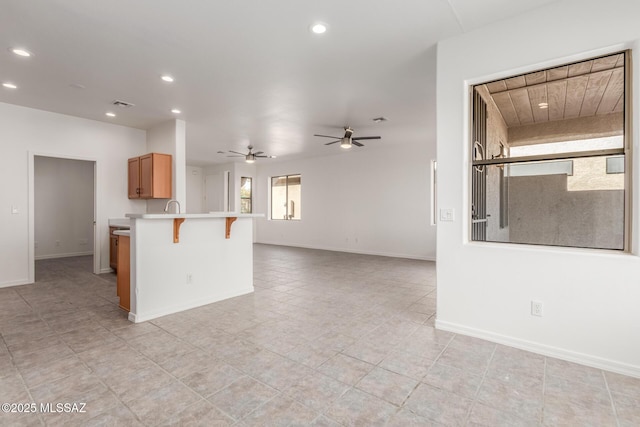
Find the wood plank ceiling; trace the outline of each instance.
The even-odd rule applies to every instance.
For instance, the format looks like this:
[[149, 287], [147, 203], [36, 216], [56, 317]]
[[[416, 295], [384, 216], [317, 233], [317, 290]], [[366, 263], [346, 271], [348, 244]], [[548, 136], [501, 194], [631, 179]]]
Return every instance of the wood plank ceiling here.
[[624, 103], [624, 53], [604, 57], [491, 82], [485, 84], [487, 89], [505, 121], [507, 127], [512, 127], [530, 124], [623, 112]]

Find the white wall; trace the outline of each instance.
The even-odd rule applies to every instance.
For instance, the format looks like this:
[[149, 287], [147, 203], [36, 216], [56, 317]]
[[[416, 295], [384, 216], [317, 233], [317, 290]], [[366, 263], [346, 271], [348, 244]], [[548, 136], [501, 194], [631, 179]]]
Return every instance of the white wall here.
[[[224, 163], [205, 167], [203, 172], [205, 181], [204, 188], [205, 199], [204, 202], [205, 212], [214, 211], [225, 211], [225, 199], [227, 196], [225, 187], [227, 187], [229, 192], [229, 211], [233, 211], [233, 199], [230, 195], [234, 193], [231, 187], [233, 183], [232, 177], [235, 168], [233, 163]], [[224, 181], [226, 172], [229, 172], [229, 182]], [[207, 201], [207, 198], [212, 199]]]
[[93, 254], [94, 229], [93, 225], [94, 215], [94, 162], [37, 156], [34, 160], [34, 197], [35, 219], [34, 225], [35, 233], [35, 258], [38, 259]]
[[[122, 217], [125, 212], [141, 212], [138, 206], [127, 199], [127, 159], [144, 153], [146, 149], [145, 131], [22, 107], [0, 103], [0, 143], [2, 151], [0, 174], [0, 232], [0, 287], [28, 283], [33, 280], [29, 258], [33, 256], [33, 224], [29, 224], [28, 213], [32, 187], [29, 176], [34, 172], [28, 168], [33, 154], [97, 161], [97, 222], [99, 243], [101, 250], [100, 266], [105, 271], [109, 271], [109, 252], [108, 217]], [[12, 206], [19, 212], [12, 215]]]
[[430, 160], [435, 158], [434, 146], [426, 141], [424, 145], [398, 148], [393, 146], [393, 141], [383, 141], [386, 146], [375, 148], [371, 147], [353, 148], [349, 152], [341, 151], [337, 146], [334, 155], [287, 162], [261, 162], [257, 169], [257, 178], [254, 182], [256, 193], [254, 200], [254, 212], [269, 215], [269, 181], [271, 176], [301, 173], [302, 199], [301, 203], [302, 220], [296, 221], [257, 219], [257, 242], [360, 253], [423, 259], [435, 259], [435, 226], [430, 226]]
[[[437, 239], [438, 309], [437, 327], [476, 336], [551, 355], [640, 377], [640, 308], [640, 261], [638, 257], [640, 178], [638, 159], [639, 99], [638, 72], [640, 65], [640, 26], [636, 25], [640, 10], [640, 1], [567, 0], [538, 9], [522, 17], [503, 22], [441, 42], [438, 47], [437, 138], [439, 185], [439, 207], [455, 208], [455, 222], [439, 222]], [[469, 85], [621, 50], [633, 47], [633, 104], [632, 127], [637, 132], [632, 135], [633, 155], [633, 254], [603, 251], [537, 247], [524, 245], [469, 242]], [[535, 299], [544, 302], [544, 317], [530, 316], [530, 302]]]
[[205, 213], [204, 194], [204, 169], [201, 167], [186, 165], [186, 203], [189, 209], [184, 212], [193, 213]]
[[[257, 191], [255, 181], [257, 167], [257, 163], [251, 164], [241, 161], [214, 165], [204, 168], [204, 176], [213, 175], [219, 176], [216, 182], [220, 184], [219, 192], [223, 191], [222, 186], [222, 181], [224, 178], [224, 172], [229, 171], [229, 211], [236, 212], [240, 212], [240, 190], [242, 177], [249, 177], [253, 178], [253, 189], [254, 213], [264, 213], [264, 207], [256, 210], [255, 205]], [[206, 187], [202, 190], [206, 193]], [[204, 204], [205, 208], [207, 204], [205, 200]], [[223, 210], [222, 207], [218, 210]]]
[[[172, 155], [172, 199], [176, 200], [180, 203], [182, 212], [186, 212], [187, 208], [186, 191], [186, 123], [182, 120], [170, 120], [157, 125], [147, 131], [147, 151]], [[146, 201], [147, 213], [162, 213], [168, 199], [150, 199]]]

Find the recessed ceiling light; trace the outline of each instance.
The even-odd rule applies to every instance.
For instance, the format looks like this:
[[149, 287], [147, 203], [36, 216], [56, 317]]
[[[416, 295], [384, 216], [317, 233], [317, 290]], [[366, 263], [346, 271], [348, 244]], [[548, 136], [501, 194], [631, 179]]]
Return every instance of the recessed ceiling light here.
[[31, 52], [30, 52], [25, 49], [21, 48], [12, 48], [11, 51], [15, 54], [19, 56], [25, 57], [29, 57], [32, 56]]
[[175, 114], [180, 114], [181, 112], [182, 111], [176, 108], [175, 108], [170, 111]]
[[8, 82], [6, 82], [1, 85], [4, 87], [10, 89], [17, 89], [17, 86], [15, 84]]
[[538, 105], [540, 109], [544, 109], [548, 108], [548, 103], [544, 102], [539, 103]]
[[168, 75], [164, 75], [160, 77], [162, 78], [161, 79], [166, 82], [170, 83], [174, 81], [174, 78], [172, 76]]
[[326, 32], [328, 28], [326, 24], [319, 22], [311, 25], [310, 28], [311, 31], [316, 34], [322, 34]]
[[104, 114], [107, 116], [110, 117], [116, 117], [116, 114], [112, 112], [108, 112]]

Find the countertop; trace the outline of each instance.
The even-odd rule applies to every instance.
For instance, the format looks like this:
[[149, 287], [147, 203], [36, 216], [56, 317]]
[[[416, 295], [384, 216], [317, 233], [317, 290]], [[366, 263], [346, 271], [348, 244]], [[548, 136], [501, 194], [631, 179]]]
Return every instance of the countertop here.
[[112, 233], [115, 235], [122, 236], [130, 236], [130, 230], [128, 229], [124, 229], [120, 230], [116, 230]]
[[129, 218], [109, 218], [108, 223], [109, 226], [112, 227], [126, 228], [130, 228], [130, 222]]
[[209, 213], [199, 213], [189, 214], [185, 213], [179, 214], [170, 213], [164, 214], [136, 214], [132, 213], [124, 215], [128, 218], [135, 219], [168, 219], [183, 218], [187, 219], [192, 218], [199, 218], [203, 219], [212, 218], [225, 218], [229, 217], [246, 218], [255, 218], [264, 217], [264, 214], [242, 214], [235, 212], [211, 212]]

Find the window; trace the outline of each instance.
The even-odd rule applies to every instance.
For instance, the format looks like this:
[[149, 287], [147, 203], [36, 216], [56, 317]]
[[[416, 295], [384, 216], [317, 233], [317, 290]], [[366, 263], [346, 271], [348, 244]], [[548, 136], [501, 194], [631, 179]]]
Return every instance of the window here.
[[271, 220], [301, 220], [301, 174], [291, 175], [271, 177]]
[[626, 105], [628, 101], [626, 52], [610, 55], [477, 85], [473, 88], [471, 158], [471, 240], [624, 250], [628, 247], [628, 196], [629, 168], [625, 137]]
[[248, 177], [241, 177], [240, 197], [241, 205], [241, 209], [240, 213], [252, 213], [252, 178]]

